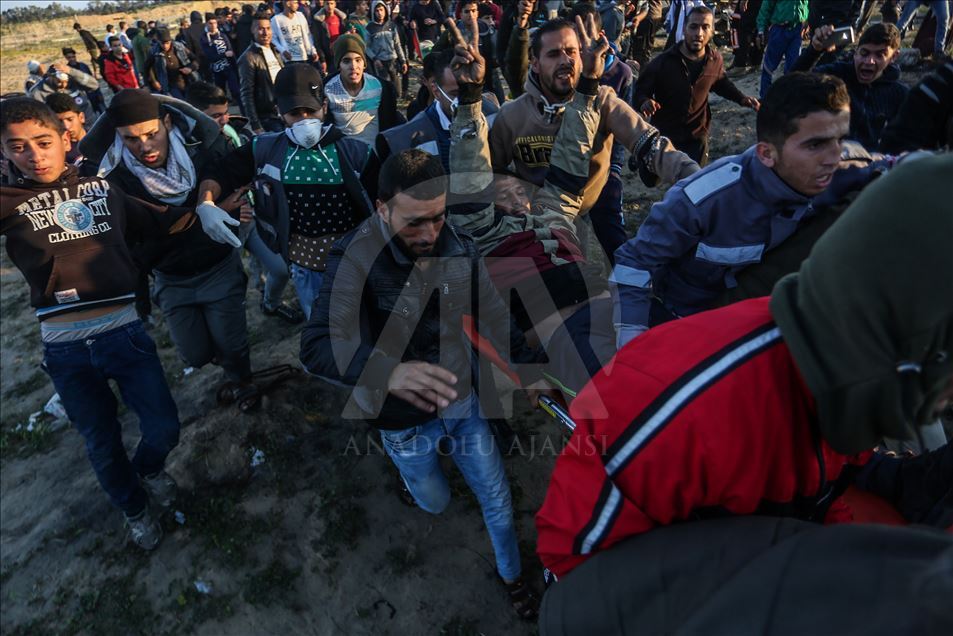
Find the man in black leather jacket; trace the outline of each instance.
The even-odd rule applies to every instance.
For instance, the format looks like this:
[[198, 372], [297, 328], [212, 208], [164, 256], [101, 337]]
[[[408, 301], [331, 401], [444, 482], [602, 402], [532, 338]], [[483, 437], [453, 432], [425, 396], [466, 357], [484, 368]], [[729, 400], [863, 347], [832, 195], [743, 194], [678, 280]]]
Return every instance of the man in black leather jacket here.
[[251, 26], [253, 42], [240, 56], [237, 63], [240, 89], [240, 98], [243, 111], [249, 119], [249, 125], [256, 134], [281, 131], [284, 127], [278, 115], [274, 90], [274, 81], [278, 71], [284, 66], [283, 59], [271, 43], [272, 35], [270, 19], [263, 13], [257, 13], [252, 17]]

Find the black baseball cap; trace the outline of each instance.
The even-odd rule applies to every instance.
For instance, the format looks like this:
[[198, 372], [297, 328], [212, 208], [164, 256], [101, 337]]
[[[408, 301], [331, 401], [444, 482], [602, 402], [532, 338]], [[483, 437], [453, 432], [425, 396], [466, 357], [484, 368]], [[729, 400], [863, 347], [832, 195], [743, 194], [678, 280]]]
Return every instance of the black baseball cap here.
[[279, 113], [287, 113], [298, 108], [306, 108], [318, 111], [323, 105], [324, 97], [323, 82], [317, 69], [306, 63], [289, 63], [278, 72], [274, 87]]

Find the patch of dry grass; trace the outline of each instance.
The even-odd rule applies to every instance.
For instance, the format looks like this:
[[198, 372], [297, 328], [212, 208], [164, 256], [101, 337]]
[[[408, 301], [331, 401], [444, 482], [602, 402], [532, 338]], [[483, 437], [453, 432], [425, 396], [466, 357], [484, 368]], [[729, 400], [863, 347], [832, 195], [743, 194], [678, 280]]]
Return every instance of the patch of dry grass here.
[[107, 24], [116, 24], [123, 19], [131, 26], [137, 20], [155, 20], [171, 25], [173, 33], [177, 32], [177, 24], [180, 19], [187, 18], [191, 10], [209, 12], [220, 6], [235, 6], [241, 3], [218, 0], [203, 0], [192, 2], [169, 2], [157, 7], [132, 14], [112, 14], [95, 16], [87, 15], [45, 21], [16, 24], [7, 24], [0, 21], [0, 93], [22, 91], [27, 74], [26, 63], [34, 59], [45, 65], [57, 61], [62, 61], [61, 48], [69, 46], [77, 50], [79, 61], [89, 64], [84, 45], [78, 35], [72, 28], [73, 22], [78, 22], [98, 38], [103, 36]]

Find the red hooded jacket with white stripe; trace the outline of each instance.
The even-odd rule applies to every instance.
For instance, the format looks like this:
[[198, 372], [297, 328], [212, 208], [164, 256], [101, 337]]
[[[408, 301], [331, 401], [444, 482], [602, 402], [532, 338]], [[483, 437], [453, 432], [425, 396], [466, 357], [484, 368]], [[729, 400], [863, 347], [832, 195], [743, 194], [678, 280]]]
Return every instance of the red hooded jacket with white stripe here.
[[[595, 552], [607, 548], [622, 539], [671, 523], [728, 514], [768, 514], [831, 522], [851, 519], [846, 505], [833, 505], [854, 475], [846, 467], [865, 464], [872, 453], [848, 456], [835, 452], [821, 437], [816, 422], [815, 404], [768, 309], [768, 298], [759, 298], [661, 325], [624, 347], [573, 402], [571, 412], [578, 426], [556, 463], [544, 504], [537, 515], [538, 552], [546, 568], [562, 576]], [[672, 347], [673, 341], [685, 343], [683, 347]]]

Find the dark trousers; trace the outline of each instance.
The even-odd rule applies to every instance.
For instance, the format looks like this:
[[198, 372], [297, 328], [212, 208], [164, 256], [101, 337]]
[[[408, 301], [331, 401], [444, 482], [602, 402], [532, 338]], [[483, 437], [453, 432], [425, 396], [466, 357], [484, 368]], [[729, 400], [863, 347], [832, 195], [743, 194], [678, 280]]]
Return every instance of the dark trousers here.
[[555, 331], [545, 347], [546, 356], [548, 360], [547, 371], [573, 392], [579, 392], [589, 381], [612, 357], [616, 352], [616, 336], [613, 324], [613, 300], [607, 297], [591, 300], [565, 319], [562, 325]]
[[642, 68], [647, 64], [651, 57], [655, 36], [659, 26], [658, 21], [647, 18], [642, 20], [631, 40], [630, 53], [630, 57], [636, 60]]
[[247, 380], [251, 373], [245, 306], [246, 276], [237, 249], [231, 255], [208, 271], [190, 277], [176, 276], [155, 272], [155, 294], [168, 326], [171, 338], [181, 356], [190, 366], [199, 367], [212, 362], [222, 367], [228, 379], [234, 381]]
[[[162, 471], [167, 454], [177, 445], [180, 425], [176, 408], [152, 339], [146, 333], [141, 322], [136, 322], [81, 340], [44, 344], [43, 367], [51, 378], [72, 423], [85, 440], [88, 456], [99, 482], [114, 504], [128, 516], [134, 516], [143, 510], [148, 499], [139, 482], [139, 478]], [[109, 385], [109, 380], [115, 381], [125, 403], [138, 417], [142, 436], [131, 462], [123, 445], [115, 395]]]
[[756, 66], [761, 63], [763, 52], [757, 44], [757, 18], [763, 0], [750, 0], [747, 8], [741, 15], [738, 34], [738, 47], [735, 51], [733, 66]]
[[596, 237], [611, 264], [614, 265], [614, 253], [627, 239], [624, 226], [624, 219], [622, 209], [623, 184], [620, 178], [610, 173], [605, 186], [595, 204], [588, 214]]
[[705, 135], [700, 138], [692, 138], [673, 142], [677, 149], [685, 153], [702, 167], [707, 166], [709, 159], [709, 136]]
[[244, 109], [241, 103], [239, 83], [237, 73], [234, 66], [230, 66], [224, 71], [213, 74], [213, 80], [216, 86], [223, 90], [227, 90], [230, 94], [232, 101], [237, 102], [244, 115]]
[[379, 78], [388, 80], [392, 83], [396, 90], [397, 98], [401, 100], [403, 93], [403, 85], [400, 79], [400, 64], [398, 59], [391, 60], [373, 60], [374, 75]]

